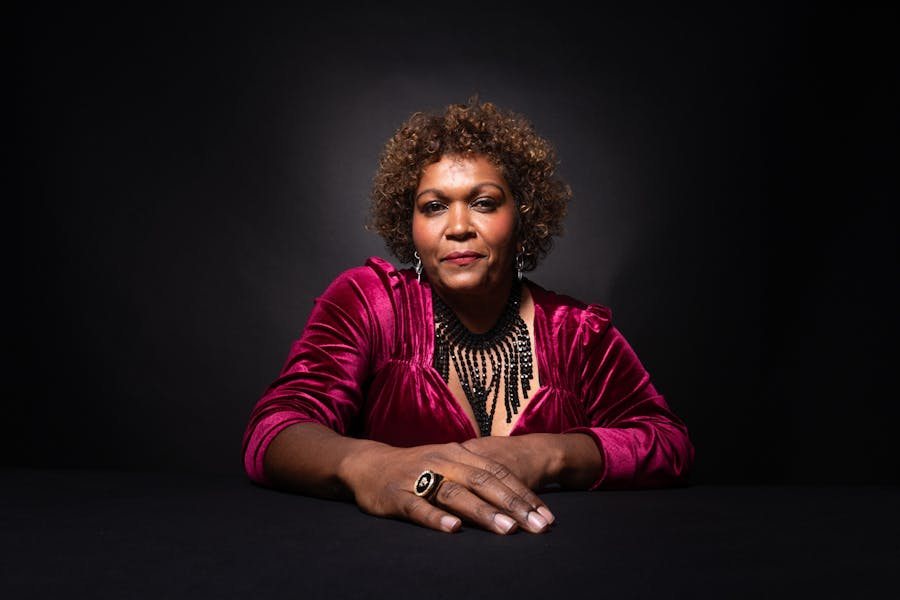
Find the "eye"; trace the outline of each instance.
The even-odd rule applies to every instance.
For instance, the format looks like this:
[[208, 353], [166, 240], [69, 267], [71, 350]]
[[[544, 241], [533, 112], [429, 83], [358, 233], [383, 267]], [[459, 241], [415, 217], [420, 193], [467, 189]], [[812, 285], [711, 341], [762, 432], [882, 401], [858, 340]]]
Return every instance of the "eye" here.
[[483, 196], [475, 199], [470, 205], [475, 209], [484, 212], [489, 212], [494, 210], [498, 207], [499, 203], [496, 199], [488, 196]]
[[443, 210], [445, 207], [441, 202], [433, 200], [427, 202], [420, 207], [420, 211], [425, 215], [429, 215], [437, 213]]

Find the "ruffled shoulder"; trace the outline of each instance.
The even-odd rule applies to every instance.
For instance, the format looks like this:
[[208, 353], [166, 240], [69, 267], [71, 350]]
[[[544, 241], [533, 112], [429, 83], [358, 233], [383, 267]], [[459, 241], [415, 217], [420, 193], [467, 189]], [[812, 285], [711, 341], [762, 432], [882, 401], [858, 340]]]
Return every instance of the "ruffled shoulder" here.
[[377, 256], [370, 256], [364, 261], [364, 266], [376, 271], [377, 272], [389, 276], [393, 276], [399, 273], [399, 271], [392, 263], [381, 257]]
[[611, 309], [606, 306], [594, 303], [587, 303], [568, 295], [549, 290], [528, 279], [528, 285], [535, 303], [546, 316], [558, 325], [566, 324], [571, 328], [581, 329], [585, 328], [594, 333], [601, 333], [608, 329], [611, 323]]
[[347, 270], [344, 275], [353, 278], [356, 295], [360, 303], [377, 324], [382, 338], [381, 357], [419, 361], [430, 360], [433, 342], [430, 289], [426, 282], [419, 283], [413, 268], [399, 269], [387, 260], [377, 256], [370, 256], [363, 265]]
[[400, 269], [384, 258], [377, 256], [370, 256], [365, 261], [363, 266], [358, 268], [366, 269], [375, 274], [386, 286], [396, 288], [398, 285], [407, 286], [411, 284], [415, 284], [420, 287], [416, 280], [416, 276], [412, 268], [406, 268]]
[[[371, 256], [365, 260], [363, 264], [348, 268], [337, 275], [329, 286], [331, 291], [344, 288], [348, 286], [371, 291], [373, 287], [382, 287], [388, 289], [396, 287], [399, 282], [409, 281], [411, 269], [397, 269], [392, 263], [378, 256]], [[413, 273], [412, 278], [416, 278]]]
[[529, 280], [529, 285], [535, 305], [535, 333], [539, 356], [542, 361], [542, 384], [565, 390], [577, 395], [581, 387], [586, 361], [596, 354], [596, 349], [607, 341], [607, 334], [611, 329], [611, 312], [609, 308], [598, 304], [589, 304], [570, 296], [547, 290]]

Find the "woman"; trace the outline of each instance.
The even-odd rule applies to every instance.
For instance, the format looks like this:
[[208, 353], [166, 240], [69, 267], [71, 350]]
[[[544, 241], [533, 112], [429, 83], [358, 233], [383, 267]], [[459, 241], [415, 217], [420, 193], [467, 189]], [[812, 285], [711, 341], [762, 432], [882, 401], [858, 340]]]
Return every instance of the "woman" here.
[[260, 484], [323, 497], [353, 499], [365, 513], [408, 520], [440, 531], [455, 532], [465, 521], [501, 534], [548, 531], [555, 517], [536, 492], [547, 488], [600, 489], [664, 486], [686, 482], [694, 451], [685, 426], [669, 409], [626, 340], [610, 323], [610, 310], [548, 291], [524, 277], [548, 251], [560, 231], [571, 189], [555, 175], [556, 153], [524, 117], [475, 100], [433, 114], [415, 113], [385, 145], [373, 186], [371, 226], [400, 261], [416, 265], [400, 271], [378, 257], [339, 275], [317, 301], [300, 339], [294, 343], [280, 377], [271, 384], [254, 408], [242, 443], [248, 477]]

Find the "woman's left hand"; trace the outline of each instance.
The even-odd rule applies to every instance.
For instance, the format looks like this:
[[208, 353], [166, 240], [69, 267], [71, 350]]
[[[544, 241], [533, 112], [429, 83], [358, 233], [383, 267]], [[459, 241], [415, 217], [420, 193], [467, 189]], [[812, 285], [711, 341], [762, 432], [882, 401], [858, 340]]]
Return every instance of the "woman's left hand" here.
[[463, 442], [462, 446], [473, 453], [504, 465], [531, 489], [536, 490], [553, 482], [562, 459], [559, 444], [552, 434], [527, 434], [518, 436], [492, 436], [472, 438]]
[[534, 491], [552, 484], [559, 484], [565, 487], [585, 489], [595, 481], [602, 469], [602, 455], [591, 437], [581, 433], [559, 434], [536, 433], [511, 436], [490, 436], [473, 438], [463, 442], [462, 446], [471, 452], [506, 466], [511, 472]]

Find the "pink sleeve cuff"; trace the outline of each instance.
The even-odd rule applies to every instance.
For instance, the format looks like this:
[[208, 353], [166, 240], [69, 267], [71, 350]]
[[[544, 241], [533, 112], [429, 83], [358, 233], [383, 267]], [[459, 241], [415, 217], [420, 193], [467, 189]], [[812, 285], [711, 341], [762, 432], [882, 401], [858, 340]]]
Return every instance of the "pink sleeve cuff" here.
[[244, 466], [247, 474], [251, 480], [261, 485], [267, 486], [271, 485], [265, 474], [264, 465], [265, 452], [273, 439], [283, 430], [293, 424], [305, 422], [316, 422], [313, 418], [299, 415], [293, 412], [281, 411], [272, 414], [260, 420], [253, 429], [244, 453]]
[[590, 435], [594, 440], [603, 458], [603, 466], [596, 480], [588, 489], [592, 491], [601, 487], [616, 488], [625, 488], [630, 487], [634, 477], [637, 458], [632, 450], [631, 436], [629, 432], [612, 428], [605, 428], [575, 427], [564, 432], [567, 433], [582, 433]]

